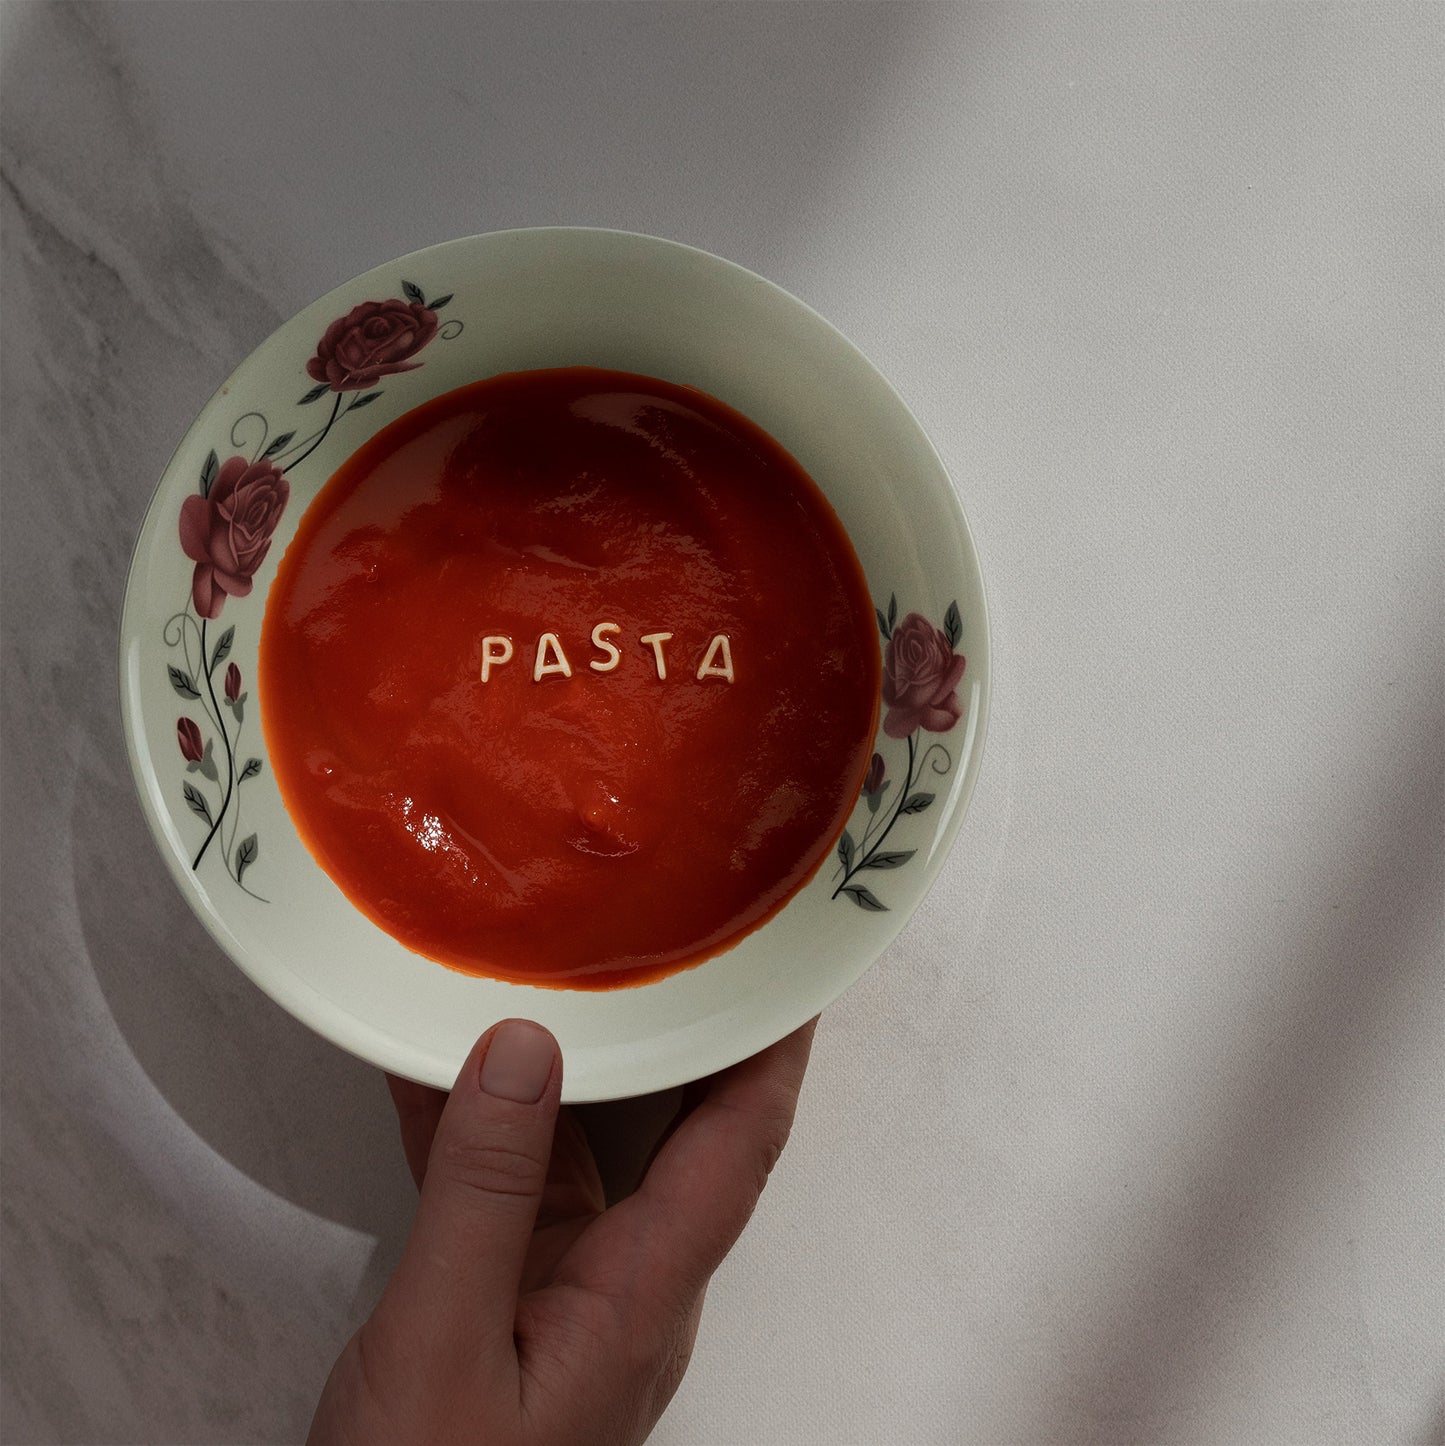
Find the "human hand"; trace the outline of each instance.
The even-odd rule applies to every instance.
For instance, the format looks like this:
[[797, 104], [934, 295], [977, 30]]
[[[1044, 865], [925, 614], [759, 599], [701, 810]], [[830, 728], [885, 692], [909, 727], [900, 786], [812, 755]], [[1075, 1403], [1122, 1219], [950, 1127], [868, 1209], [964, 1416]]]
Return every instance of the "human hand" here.
[[308, 1438], [309, 1446], [470, 1446], [616, 1446], [643, 1441], [675, 1392], [689, 1361], [708, 1281], [744, 1228], [789, 1134], [816, 1020], [760, 1054], [688, 1089], [700, 1101], [672, 1128], [635, 1193], [607, 1208], [590, 1146], [571, 1112], [559, 1110], [563, 1060], [551, 1034], [527, 1021], [504, 1021], [480, 1037], [450, 1094], [391, 1079], [408, 1163], [421, 1191], [415, 1220], [399, 1265], [372, 1314], [343, 1350], [326, 1383]]

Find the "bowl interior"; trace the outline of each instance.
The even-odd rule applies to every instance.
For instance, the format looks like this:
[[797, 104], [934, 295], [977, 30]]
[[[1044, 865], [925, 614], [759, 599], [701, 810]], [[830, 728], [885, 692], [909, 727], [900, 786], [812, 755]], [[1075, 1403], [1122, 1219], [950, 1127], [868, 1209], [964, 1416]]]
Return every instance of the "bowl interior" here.
[[[566, 1099], [601, 1099], [659, 1089], [718, 1069], [766, 1046], [831, 1002], [879, 956], [922, 897], [956, 832], [976, 775], [987, 713], [989, 667], [986, 607], [974, 548], [945, 470], [920, 427], [880, 374], [835, 330], [803, 304], [752, 273], [686, 246], [626, 233], [563, 228], [496, 233], [437, 245], [357, 277], [290, 320], [248, 357], [206, 406], [164, 473], [142, 528], [128, 586], [122, 632], [123, 709], [132, 762], [147, 818], [176, 881], [214, 937], [264, 990], [330, 1040], [391, 1071], [445, 1088], [480, 1030], [507, 1014], [538, 1018], [556, 1033], [564, 1049]], [[497, 372], [577, 364], [635, 371], [702, 388], [749, 416], [781, 442], [816, 480], [848, 529], [887, 631], [919, 613], [966, 661], [953, 728], [878, 740], [887, 782], [860, 802], [839, 852], [773, 921], [718, 958], [650, 985], [604, 993], [542, 989], [464, 976], [411, 953], [356, 912], [311, 858], [291, 824], [268, 768], [253, 685], [266, 591], [306, 505], [345, 458], [388, 423], [429, 398]], [[229, 478], [269, 453], [291, 490], [249, 596], [228, 596], [203, 632], [190, 602], [193, 562], [181, 548], [181, 508], [230, 463]], [[437, 330], [409, 360], [419, 365], [340, 392], [306, 368], [335, 324], [366, 303], [391, 303], [392, 316], [409, 301], [435, 304]]]

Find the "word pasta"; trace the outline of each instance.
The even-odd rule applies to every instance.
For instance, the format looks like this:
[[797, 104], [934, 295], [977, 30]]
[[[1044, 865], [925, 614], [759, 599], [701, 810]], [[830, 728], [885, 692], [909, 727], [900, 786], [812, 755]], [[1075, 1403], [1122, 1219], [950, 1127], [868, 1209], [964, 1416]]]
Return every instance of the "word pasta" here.
[[[548, 631], [541, 634], [536, 643], [532, 677], [536, 683], [548, 676], [572, 677], [573, 670], [558, 634]], [[714, 634], [694, 674], [698, 681], [716, 677], [732, 684], [735, 676], [729, 636], [725, 634]], [[622, 652], [607, 636], [621, 634], [621, 625], [606, 621], [596, 624], [591, 633], [591, 643], [602, 656], [589, 661], [588, 668], [598, 673], [608, 673], [618, 668], [622, 660]], [[493, 671], [510, 662], [514, 655], [513, 639], [506, 635], [487, 635], [482, 640], [480, 681], [487, 684]], [[652, 651], [652, 660], [659, 680], [666, 680], [669, 674], [665, 645], [675, 637], [672, 632], [654, 632], [640, 635], [638, 642]]]

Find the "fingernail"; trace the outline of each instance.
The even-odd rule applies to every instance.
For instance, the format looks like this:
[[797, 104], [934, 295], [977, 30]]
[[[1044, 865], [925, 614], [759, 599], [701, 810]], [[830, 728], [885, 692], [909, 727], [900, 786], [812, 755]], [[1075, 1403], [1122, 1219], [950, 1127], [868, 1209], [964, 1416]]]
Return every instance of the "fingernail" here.
[[480, 1075], [481, 1088], [489, 1095], [514, 1102], [529, 1103], [537, 1101], [545, 1088], [554, 1063], [556, 1048], [553, 1038], [538, 1026], [520, 1020], [509, 1020], [501, 1023], [495, 1030], [483, 1060]]

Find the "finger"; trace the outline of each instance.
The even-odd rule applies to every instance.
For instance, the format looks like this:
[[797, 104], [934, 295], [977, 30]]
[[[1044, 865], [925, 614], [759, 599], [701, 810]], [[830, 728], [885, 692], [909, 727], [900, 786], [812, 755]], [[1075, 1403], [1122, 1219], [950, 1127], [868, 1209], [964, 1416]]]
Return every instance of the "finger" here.
[[544, 1028], [528, 1021], [508, 1019], [483, 1035], [462, 1067], [436, 1128], [414, 1226], [386, 1295], [387, 1316], [410, 1323], [449, 1356], [466, 1357], [502, 1340], [510, 1350], [519, 1282], [545, 1184], [561, 1088], [562, 1062], [555, 1040]]
[[643, 1172], [643, 1178], [676, 1132], [706, 1098], [710, 1082], [707, 1078], [689, 1082], [683, 1086], [677, 1111], [666, 1127], [649, 1154]]
[[579, 1108], [578, 1115], [591, 1146], [607, 1201], [615, 1202], [634, 1192], [661, 1145], [661, 1139], [676, 1122], [682, 1089], [672, 1088], [664, 1091], [622, 1099], [592, 1103]]
[[606, 1204], [602, 1183], [588, 1138], [573, 1109], [564, 1107], [559, 1114], [545, 1186], [539, 1210], [538, 1225], [544, 1227], [581, 1218], [590, 1218], [601, 1213]]
[[386, 1079], [396, 1113], [405, 1157], [414, 1181], [419, 1189], [422, 1185], [432, 1141], [447, 1099], [446, 1092], [389, 1074]]
[[602, 1186], [587, 1138], [574, 1112], [564, 1107], [559, 1114], [548, 1173], [521, 1280], [522, 1295], [540, 1288], [552, 1280], [559, 1261], [564, 1258], [581, 1234], [606, 1209]]
[[763, 1052], [713, 1077], [705, 1098], [680, 1123], [659, 1152], [636, 1194], [609, 1210], [619, 1236], [608, 1243], [613, 1250], [629, 1249], [638, 1281], [663, 1292], [675, 1307], [699, 1293], [744, 1229], [789, 1134], [817, 1023], [815, 1019]]

